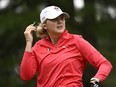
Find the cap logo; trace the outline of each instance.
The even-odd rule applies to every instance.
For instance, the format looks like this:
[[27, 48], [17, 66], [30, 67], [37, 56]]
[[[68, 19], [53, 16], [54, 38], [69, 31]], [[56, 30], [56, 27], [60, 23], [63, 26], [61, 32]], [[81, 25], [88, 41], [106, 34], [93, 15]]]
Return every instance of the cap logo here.
[[59, 11], [61, 10], [57, 7], [55, 7], [53, 8], [57, 11]]

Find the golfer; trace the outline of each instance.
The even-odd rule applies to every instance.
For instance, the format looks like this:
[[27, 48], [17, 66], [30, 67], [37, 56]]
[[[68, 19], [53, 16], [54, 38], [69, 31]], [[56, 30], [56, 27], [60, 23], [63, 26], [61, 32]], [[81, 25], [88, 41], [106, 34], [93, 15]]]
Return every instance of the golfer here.
[[[34, 26], [34, 24], [30, 24], [25, 30], [24, 33], [26, 41], [26, 44], [24, 54], [21, 62], [20, 69], [20, 77], [24, 80], [31, 80], [35, 75], [37, 71], [37, 87], [84, 87], [82, 82], [83, 74], [84, 71], [87, 63], [91, 64], [93, 67], [97, 69], [97, 71], [93, 77], [92, 76], [90, 80], [91, 86], [89, 87], [99, 87], [99, 83], [105, 80], [109, 74], [112, 68], [112, 66], [110, 62], [102, 55], [87, 41], [80, 35], [72, 34], [69, 33], [65, 26], [65, 19], [69, 18], [69, 14], [67, 13], [62, 11], [59, 7], [55, 6], [48, 6], [41, 11], [40, 16], [40, 23], [38, 26]], [[33, 32], [36, 32], [38, 37], [41, 37], [40, 41], [39, 39], [33, 46]]]

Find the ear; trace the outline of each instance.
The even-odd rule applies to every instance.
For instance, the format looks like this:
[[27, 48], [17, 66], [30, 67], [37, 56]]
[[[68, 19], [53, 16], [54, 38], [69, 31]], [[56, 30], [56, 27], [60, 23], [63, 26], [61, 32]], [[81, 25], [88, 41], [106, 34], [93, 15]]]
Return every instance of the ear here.
[[46, 23], [42, 24], [42, 27], [46, 30], [47, 29], [47, 25], [45, 24]]

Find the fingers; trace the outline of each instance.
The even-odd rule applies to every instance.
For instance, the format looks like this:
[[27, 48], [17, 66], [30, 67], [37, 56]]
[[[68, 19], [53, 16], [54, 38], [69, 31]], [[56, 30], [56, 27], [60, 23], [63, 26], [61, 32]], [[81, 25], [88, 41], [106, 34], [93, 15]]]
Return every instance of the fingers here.
[[91, 78], [90, 83], [91, 86], [89, 87], [99, 87], [99, 79], [97, 78]]
[[32, 31], [36, 31], [36, 27], [34, 26], [32, 25], [34, 24], [30, 24], [29, 27], [28, 25], [24, 33], [31, 33]]
[[32, 25], [34, 26], [36, 22], [35, 21]]
[[90, 87], [99, 87], [99, 84], [97, 83], [90, 83]]
[[33, 24], [31, 24], [28, 26], [27, 27], [24, 32], [25, 38], [27, 42], [32, 42], [33, 40], [33, 33], [31, 32], [36, 31], [36, 27], [33, 26]]

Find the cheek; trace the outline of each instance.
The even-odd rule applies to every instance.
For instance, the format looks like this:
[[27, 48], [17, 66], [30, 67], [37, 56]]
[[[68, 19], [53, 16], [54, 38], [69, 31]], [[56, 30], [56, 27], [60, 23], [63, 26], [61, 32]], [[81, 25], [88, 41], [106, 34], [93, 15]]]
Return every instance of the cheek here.
[[56, 25], [52, 23], [49, 23], [47, 26], [48, 29], [54, 29]]
[[65, 25], [65, 21], [63, 21], [64, 26]]

